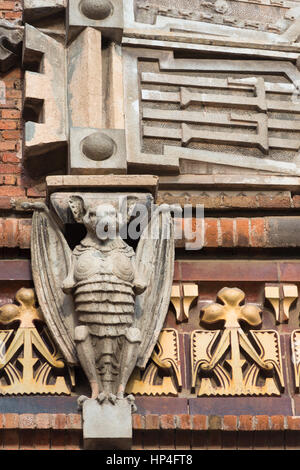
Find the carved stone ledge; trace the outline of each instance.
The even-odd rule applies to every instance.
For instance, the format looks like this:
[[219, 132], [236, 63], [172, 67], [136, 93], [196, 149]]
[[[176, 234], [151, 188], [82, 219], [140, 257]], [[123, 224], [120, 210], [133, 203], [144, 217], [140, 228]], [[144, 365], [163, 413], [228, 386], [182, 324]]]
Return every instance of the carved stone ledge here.
[[73, 175], [66, 175], [64, 176], [48, 176], [46, 179], [48, 196], [49, 195], [59, 190], [70, 191], [74, 190], [79, 191], [86, 189], [92, 189], [96, 187], [107, 190], [129, 190], [134, 191], [143, 189], [143, 191], [149, 191], [155, 198], [157, 193], [158, 185], [159, 180], [157, 176], [151, 175]]
[[38, 20], [45, 17], [59, 13], [65, 9], [67, 5], [67, 0], [24, 0], [23, 9], [23, 17], [26, 22], [30, 22]]

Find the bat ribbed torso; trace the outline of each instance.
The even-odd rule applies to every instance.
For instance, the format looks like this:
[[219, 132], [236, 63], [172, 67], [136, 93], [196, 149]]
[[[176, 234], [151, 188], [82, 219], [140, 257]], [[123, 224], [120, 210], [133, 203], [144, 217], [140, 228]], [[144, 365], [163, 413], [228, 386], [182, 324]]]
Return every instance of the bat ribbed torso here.
[[85, 324], [88, 324], [91, 334], [98, 336], [119, 336], [125, 334], [127, 329], [132, 325], [133, 319], [135, 299], [133, 288], [134, 274], [132, 262], [132, 258], [134, 254], [133, 250], [124, 244], [123, 246], [118, 246], [108, 251], [103, 251], [93, 248], [77, 248], [75, 253], [75, 267], [74, 271], [76, 283], [75, 290], [75, 306], [79, 316], [79, 321]]

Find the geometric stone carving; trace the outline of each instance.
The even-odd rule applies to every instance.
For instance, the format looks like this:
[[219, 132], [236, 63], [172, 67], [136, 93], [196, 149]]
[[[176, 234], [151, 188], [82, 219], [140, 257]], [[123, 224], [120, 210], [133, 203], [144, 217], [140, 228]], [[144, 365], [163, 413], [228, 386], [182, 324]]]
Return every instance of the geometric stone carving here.
[[23, 28], [16, 24], [0, 18], [0, 72], [6, 72], [10, 67], [14, 66], [21, 54], [21, 45], [23, 38]]
[[163, 329], [159, 337], [156, 347], [153, 352], [149, 363], [143, 373], [136, 369], [133, 373], [127, 385], [126, 392], [135, 395], [171, 395], [176, 396], [182, 385], [180, 365], [179, 348], [179, 341], [178, 332], [174, 329]]
[[175, 309], [176, 315], [176, 319], [178, 323], [185, 321], [189, 319], [189, 310], [192, 303], [194, 299], [198, 297], [198, 285], [191, 283], [186, 283], [182, 284], [174, 284], [172, 288], [171, 301]]
[[265, 297], [271, 304], [274, 310], [275, 314], [276, 323], [281, 323], [289, 321], [289, 315], [290, 309], [293, 303], [298, 297], [298, 289], [296, 285], [280, 284], [278, 285], [267, 285], [265, 288]]
[[[65, 378], [72, 370], [68, 372], [61, 353], [56, 347], [44, 323], [40, 310], [35, 307], [35, 295], [32, 289], [21, 288], [16, 295], [16, 299], [20, 306], [10, 304], [0, 307], [0, 325], [5, 325], [6, 329], [0, 329], [1, 355], [0, 376], [0, 395], [31, 394], [65, 394], [70, 395], [70, 387], [67, 383]], [[68, 380], [72, 379], [72, 385], [74, 385], [73, 373]], [[43, 328], [37, 328], [37, 323], [41, 324]]]
[[257, 306], [249, 304], [241, 305], [246, 295], [238, 288], [223, 288], [218, 294], [219, 303], [214, 303], [203, 309], [202, 322], [208, 325], [224, 323], [223, 329], [210, 331], [198, 330], [193, 332], [191, 338], [192, 360], [192, 388], [199, 384], [198, 396], [208, 395], [233, 396], [280, 395], [284, 387], [279, 337], [276, 331], [270, 330], [251, 330], [247, 333], [244, 329], [246, 325], [258, 328], [261, 324], [260, 310]]
[[[250, 56], [244, 60], [220, 59], [216, 62], [212, 59], [177, 58], [171, 50], [160, 51], [127, 47], [124, 52], [125, 73], [125, 99], [127, 134], [127, 148], [129, 165], [154, 165], [158, 170], [171, 169], [179, 171], [183, 160], [188, 160], [202, 165], [202, 173], [208, 165], [218, 165], [222, 168], [238, 168], [242, 171], [269, 172], [288, 174], [300, 174], [300, 170], [295, 162], [300, 146], [300, 126], [298, 116], [300, 112], [300, 104], [295, 98], [300, 80], [300, 73], [291, 61], [267, 60], [253, 60]], [[264, 76], [266, 68], [273, 79]], [[140, 133], [132, 132], [135, 128], [140, 128]], [[148, 60], [152, 59], [150, 68]]]

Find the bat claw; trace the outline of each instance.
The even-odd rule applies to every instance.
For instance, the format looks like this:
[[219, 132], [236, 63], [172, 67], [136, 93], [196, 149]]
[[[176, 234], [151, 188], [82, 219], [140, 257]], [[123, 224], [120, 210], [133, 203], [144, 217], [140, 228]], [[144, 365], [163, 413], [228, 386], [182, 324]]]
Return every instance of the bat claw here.
[[101, 392], [97, 397], [96, 400], [100, 403], [98, 404], [102, 404], [107, 398], [107, 394], [105, 392]]
[[117, 400], [117, 396], [111, 393], [108, 395], [108, 399], [113, 405], [115, 404]]
[[77, 400], [78, 409], [81, 410], [85, 401], [87, 401], [89, 398], [87, 396], [83, 395], [81, 395]]
[[131, 394], [130, 396], [129, 394], [126, 398], [130, 405], [131, 405], [132, 413], [135, 413], [137, 410], [137, 408], [135, 404], [135, 397]]

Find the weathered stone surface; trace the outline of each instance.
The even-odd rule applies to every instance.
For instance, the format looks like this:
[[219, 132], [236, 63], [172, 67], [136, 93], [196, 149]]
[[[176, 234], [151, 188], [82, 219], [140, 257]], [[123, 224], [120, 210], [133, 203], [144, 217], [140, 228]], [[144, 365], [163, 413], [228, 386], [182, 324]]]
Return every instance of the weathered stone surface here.
[[236, 189], [253, 190], [285, 190], [298, 191], [300, 183], [300, 178], [296, 176], [260, 175], [246, 175], [228, 174], [224, 179], [224, 175], [212, 174], [201, 175], [189, 174], [190, 175], [166, 176], [161, 176], [159, 180], [159, 187], [164, 190], [171, 189], [185, 189], [214, 188], [230, 190]]
[[124, 101], [123, 68], [122, 47], [112, 41], [105, 51], [102, 54], [104, 64], [106, 67], [106, 76], [109, 76], [109, 80], [107, 80], [108, 89], [106, 86], [106, 93], [104, 93], [103, 102], [103, 115], [102, 117], [106, 124], [105, 127], [109, 129], [125, 129]]
[[279, 209], [293, 209], [295, 206], [290, 191], [242, 191], [219, 190], [218, 191], [185, 189], [180, 190], [160, 190], [158, 194], [158, 203], [177, 204], [181, 205], [190, 204], [195, 207], [199, 204], [204, 205], [204, 209], [220, 209], [225, 210], [240, 209], [255, 210], [268, 209], [272, 210]]
[[294, 247], [298, 246], [299, 242], [299, 236], [298, 236], [300, 228], [300, 221], [299, 217], [286, 217], [282, 218], [278, 217], [273, 217], [268, 220], [268, 246], [287, 246]]
[[83, 432], [84, 448], [87, 450], [107, 450], [111, 449], [128, 450], [131, 448], [132, 440], [132, 413], [130, 403], [126, 400], [117, 400], [116, 404], [107, 403], [99, 404], [97, 400], [90, 399], [84, 402], [83, 407]]
[[91, 128], [102, 128], [102, 58], [101, 45], [102, 41], [101, 32], [87, 26], [71, 44], [68, 51], [68, 109], [69, 123], [70, 127]]

